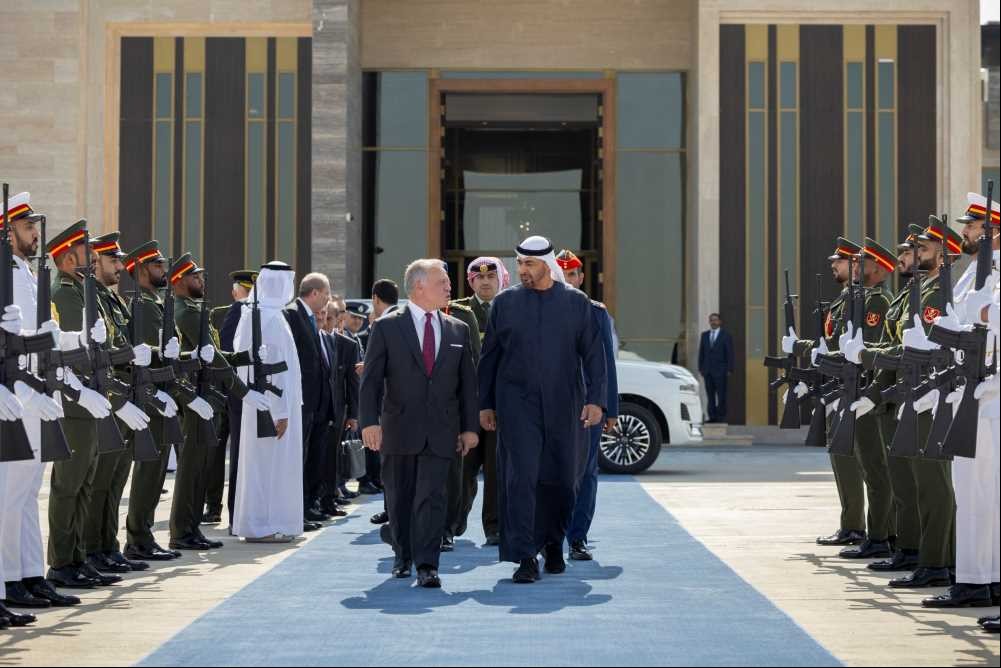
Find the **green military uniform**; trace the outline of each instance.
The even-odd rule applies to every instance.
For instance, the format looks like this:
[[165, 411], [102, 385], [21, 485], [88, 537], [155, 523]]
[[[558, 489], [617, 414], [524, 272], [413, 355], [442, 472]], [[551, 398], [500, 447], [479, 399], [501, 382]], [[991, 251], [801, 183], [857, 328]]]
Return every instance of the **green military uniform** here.
[[[87, 557], [85, 527], [91, 503], [98, 460], [97, 423], [91, 414], [78, 405], [67, 401], [64, 405], [63, 428], [72, 456], [69, 460], [54, 462], [51, 474], [51, 486], [48, 509], [49, 527], [48, 562], [51, 568], [57, 570], [84, 563]], [[84, 327], [84, 293], [82, 279], [60, 270], [52, 281], [52, 302], [61, 329], [65, 331], [82, 331]], [[48, 243], [48, 249], [55, 259], [85, 239], [85, 224], [82, 220]], [[109, 337], [115, 331], [109, 326]]]
[[[465, 528], [464, 497], [463, 464], [464, 457], [455, 457], [452, 461], [449, 473], [447, 487], [446, 536], [451, 540], [457, 535], [461, 535]], [[445, 311], [449, 315], [465, 323], [469, 330], [469, 350], [473, 360], [478, 362], [481, 346], [481, 340], [478, 335], [479, 325], [476, 317], [471, 309], [463, 304], [452, 302]]]
[[[102, 453], [98, 456], [97, 467], [94, 478], [91, 505], [85, 532], [87, 551], [88, 555], [121, 551], [118, 537], [120, 504], [132, 464], [131, 444], [129, 449]], [[116, 349], [128, 344], [126, 335], [129, 316], [127, 304], [114, 292], [98, 282], [97, 289], [100, 305], [113, 323], [115, 334], [111, 343]], [[130, 429], [118, 419], [119, 428], [126, 442], [130, 443]]]
[[[865, 486], [862, 468], [857, 458], [853, 455], [840, 455], [831, 453], [829, 456], [841, 506], [840, 523], [840, 531], [845, 532], [856, 531], [862, 533], [866, 525], [865, 502]], [[838, 350], [838, 340], [847, 327], [846, 310], [848, 291], [844, 290], [832, 303], [825, 322], [825, 331], [824, 335], [828, 349], [832, 353]], [[806, 356], [819, 344], [812, 340], [804, 340], [797, 343], [794, 351], [797, 356]], [[828, 417], [828, 436], [832, 435], [831, 418]]]
[[[230, 395], [240, 401], [247, 393], [249, 388], [238, 378], [221, 350], [218, 333], [210, 322], [209, 331], [211, 342], [217, 352], [209, 369], [212, 385], [221, 392], [218, 397], [210, 396], [203, 397], [214, 409], [212, 442], [200, 442], [200, 418], [193, 410], [184, 410], [184, 444], [180, 451], [170, 521], [170, 533], [172, 541], [203, 537], [199, 528], [202, 518], [209, 466], [219, 446], [216, 435], [221, 418], [226, 409], [225, 396]], [[196, 351], [199, 346], [202, 301], [178, 296], [175, 305], [175, 323], [183, 352]], [[175, 268], [180, 269], [189, 261], [191, 268], [179, 276], [172, 270], [171, 281], [203, 270], [197, 268], [186, 254], [176, 262]]]
[[[151, 461], [136, 462], [133, 468], [126, 525], [128, 546], [144, 551], [154, 548], [156, 544], [152, 530], [155, 522], [155, 515], [165, 480], [171, 444], [166, 441], [166, 420], [154, 411], [150, 416], [150, 429], [160, 452], [160, 459]], [[137, 340], [153, 347], [159, 347], [164, 314], [163, 301], [156, 291], [142, 287], [139, 291], [137, 309], [141, 312], [142, 329], [135, 333]], [[164, 262], [165, 258], [159, 253], [158, 243], [150, 242], [131, 252], [126, 261], [126, 266], [129, 271], [138, 263]], [[193, 391], [175, 380], [167, 391], [180, 406], [193, 398]], [[139, 275], [137, 267], [133, 276]]]
[[[496, 432], [488, 432], [480, 431], [480, 444], [463, 458], [463, 502], [458, 526], [455, 531], [456, 536], [465, 533], [469, 515], [472, 509], [478, 490], [478, 474], [483, 469], [485, 491], [482, 512], [482, 523], [487, 537], [499, 535], [499, 521], [496, 490]], [[476, 317], [477, 327], [474, 331], [478, 332], [480, 341], [485, 335], [489, 312], [489, 303], [482, 302], [475, 295], [454, 301], [454, 305], [467, 306]], [[473, 360], [480, 359], [478, 353]]]

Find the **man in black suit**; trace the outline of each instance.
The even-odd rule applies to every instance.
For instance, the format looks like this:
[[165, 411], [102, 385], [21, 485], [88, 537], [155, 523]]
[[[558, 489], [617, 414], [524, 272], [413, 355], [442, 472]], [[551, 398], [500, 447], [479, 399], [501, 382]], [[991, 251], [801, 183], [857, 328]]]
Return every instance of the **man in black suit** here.
[[[240, 425], [243, 401], [228, 397], [228, 410], [223, 412], [218, 435], [219, 446], [210, 457], [206, 491], [204, 523], [216, 523], [221, 522], [222, 500], [225, 477], [226, 447], [230, 443], [229, 486], [227, 500], [230, 522], [232, 522], [239, 457]], [[229, 274], [233, 282], [231, 294], [234, 301], [229, 305], [212, 308], [212, 320], [219, 332], [221, 350], [233, 351], [234, 338], [241, 314], [257, 276], [257, 271], [241, 270]]]
[[[328, 358], [333, 361], [329, 378], [332, 400], [326, 456], [322, 464], [322, 475], [320, 507], [323, 512], [335, 517], [346, 516], [346, 512], [337, 508], [339, 479], [338, 462], [338, 449], [346, 430], [357, 430], [359, 379], [354, 366], [359, 360], [359, 348], [356, 341], [335, 331], [329, 302], [323, 313], [324, 325], [321, 329], [321, 337], [328, 352]], [[346, 502], [346, 498], [339, 501]]]
[[444, 265], [440, 260], [415, 260], [406, 270], [405, 281], [410, 304], [374, 323], [366, 353], [360, 400], [362, 434], [366, 447], [383, 454], [383, 477], [390, 521], [389, 530], [396, 558], [393, 573], [398, 578], [410, 577], [412, 564], [417, 563], [419, 587], [440, 588], [438, 572], [442, 533], [446, 518], [447, 481], [450, 468], [458, 452], [463, 456], [478, 444], [478, 416], [477, 383], [473, 362], [468, 346], [468, 337], [474, 335], [465, 324], [438, 311], [448, 305], [451, 287]]
[[733, 337], [722, 329], [723, 321], [718, 312], [710, 315], [710, 330], [702, 333], [699, 351], [699, 370], [705, 381], [708, 398], [708, 423], [727, 422], [727, 383], [729, 375], [733, 373], [735, 363]]
[[328, 448], [328, 427], [333, 411], [333, 399], [330, 381], [332, 357], [321, 339], [319, 321], [330, 298], [329, 278], [319, 273], [309, 273], [300, 282], [299, 297], [283, 311], [296, 345], [301, 371], [303, 404], [302, 408], [304, 473], [303, 477], [304, 519], [307, 530], [319, 529], [317, 523], [331, 518], [319, 508], [319, 495], [323, 469], [322, 465]]

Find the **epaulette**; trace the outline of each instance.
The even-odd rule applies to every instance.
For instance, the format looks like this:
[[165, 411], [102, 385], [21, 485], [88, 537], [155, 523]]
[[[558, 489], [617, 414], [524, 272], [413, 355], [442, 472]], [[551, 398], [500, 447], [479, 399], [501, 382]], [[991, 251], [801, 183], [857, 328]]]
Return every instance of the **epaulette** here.
[[606, 310], [607, 310], [607, 306], [603, 303], [595, 300], [591, 300], [592, 305], [601, 309]]
[[64, 286], [73, 287], [75, 283], [72, 278], [66, 277], [59, 277], [59, 285]]
[[454, 302], [449, 304], [449, 308], [455, 309], [468, 312], [473, 313], [473, 311], [470, 307], [460, 303]]

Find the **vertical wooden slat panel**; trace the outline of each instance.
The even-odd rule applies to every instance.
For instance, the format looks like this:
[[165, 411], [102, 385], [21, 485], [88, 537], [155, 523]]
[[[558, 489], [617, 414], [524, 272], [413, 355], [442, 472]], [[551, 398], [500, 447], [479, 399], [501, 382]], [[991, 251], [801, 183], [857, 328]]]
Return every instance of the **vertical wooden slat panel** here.
[[[767, 199], [768, 205], [767, 227], [768, 241], [768, 257], [772, 259], [767, 277], [768, 283], [768, 293], [774, 300], [778, 293], [777, 275], [782, 270], [779, 264], [778, 243], [778, 96], [777, 32], [775, 25], [769, 25], [768, 30], [768, 156]], [[769, 355], [776, 355], [777, 319], [782, 317], [782, 310], [773, 308], [768, 318], [767, 341]], [[772, 392], [768, 404], [768, 424], [777, 424], [777, 412], [776, 393]], [[769, 379], [776, 375], [770, 372]]]
[[[801, 122], [800, 167], [801, 247], [800, 254], [803, 278], [801, 292], [802, 313], [806, 316], [812, 310], [818, 296], [815, 275], [823, 275], [823, 296], [830, 301], [838, 289], [830, 278], [830, 266], [826, 259], [834, 247], [836, 239], [844, 230], [844, 163], [842, 159], [844, 142], [842, 26], [803, 25], [800, 34], [801, 56], [800, 116]], [[805, 328], [811, 338], [817, 335], [812, 324]]]
[[214, 303], [227, 303], [230, 299], [230, 284], [228, 273], [244, 267], [245, 150], [245, 40], [241, 38], [207, 38], [206, 43], [205, 130], [205, 264], [209, 273], [209, 296]]
[[[743, 276], [745, 269], [745, 148], [746, 138], [745, 115], [745, 30], [743, 25], [721, 25], [720, 30], [720, 185], [725, 197], [721, 197], [719, 214], [720, 236], [720, 266], [726, 268], [729, 276]], [[746, 418], [746, 348], [738, 343], [745, 340], [745, 291], [741, 280], [723, 280], [720, 285], [720, 310], [735, 341], [736, 369], [729, 383], [729, 422], [742, 424]]]
[[175, 258], [187, 250], [181, 248], [183, 233], [183, 218], [184, 134], [185, 125], [184, 120], [185, 99], [184, 80], [184, 39], [178, 36], [175, 40], [174, 57], [174, 124], [173, 147], [174, 151], [173, 174], [173, 209], [171, 235], [171, 240], [163, 240], [170, 245], [164, 249], [164, 253]]
[[[911, 25], [898, 28], [898, 212], [898, 237], [903, 238], [907, 222], [925, 224], [928, 215], [936, 211], [936, 183], [937, 169], [936, 138], [936, 80], [933, 74], [936, 70], [936, 28], [932, 25]], [[955, 211], [946, 212], [953, 216], [960, 215], [958, 203]]]
[[[311, 93], [312, 71], [312, 38], [298, 38], [298, 52], [297, 125], [298, 130], [297, 145], [297, 200], [296, 215], [298, 228], [297, 243], [297, 273], [301, 276], [311, 271], [311, 187], [311, 162], [312, 130], [311, 126], [312, 104]], [[362, 218], [358, 215], [359, 224]]]
[[[876, 80], [875, 27], [870, 25], [866, 27], [866, 176], [866, 234], [875, 239], [877, 220], [876, 207], [877, 191], [878, 185], [876, 181], [876, 156], [877, 152], [876, 135]], [[858, 243], [863, 243], [863, 239], [851, 239]]]
[[121, 82], [119, 146], [119, 187], [118, 217], [123, 247], [130, 250], [149, 240], [152, 214], [152, 157], [153, 63], [154, 55], [152, 38], [140, 37], [125, 37], [121, 44]]
[[266, 174], [265, 186], [266, 196], [266, 206], [265, 227], [266, 231], [265, 256], [268, 261], [275, 257], [275, 230], [276, 194], [275, 190], [276, 178], [276, 125], [275, 121], [276, 111], [275, 99], [277, 86], [276, 65], [276, 38], [268, 38], [267, 43], [267, 108], [266, 117], [267, 129]]

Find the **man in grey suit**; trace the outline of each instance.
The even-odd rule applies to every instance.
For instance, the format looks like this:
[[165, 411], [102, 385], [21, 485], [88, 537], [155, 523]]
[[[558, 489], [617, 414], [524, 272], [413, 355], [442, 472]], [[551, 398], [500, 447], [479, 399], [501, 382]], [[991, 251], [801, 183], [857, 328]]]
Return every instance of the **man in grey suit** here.
[[393, 547], [395, 553], [394, 578], [410, 578], [412, 565], [417, 565], [419, 587], [440, 588], [438, 572], [442, 533], [447, 511], [447, 478], [453, 459], [477, 447], [479, 423], [476, 373], [467, 342], [472, 334], [465, 323], [438, 311], [448, 305], [452, 287], [442, 261], [424, 258], [407, 266], [405, 282], [410, 304], [376, 321], [371, 329], [360, 390], [360, 425], [365, 446], [383, 455], [382, 471]]

